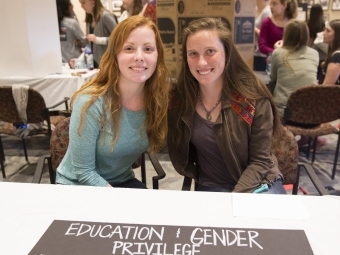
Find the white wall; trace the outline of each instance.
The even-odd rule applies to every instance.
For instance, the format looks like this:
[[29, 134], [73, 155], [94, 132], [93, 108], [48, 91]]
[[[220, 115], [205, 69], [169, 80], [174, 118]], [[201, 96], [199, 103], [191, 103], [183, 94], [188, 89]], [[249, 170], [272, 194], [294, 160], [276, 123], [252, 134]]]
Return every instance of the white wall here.
[[81, 7], [79, 0], [71, 0], [71, 4], [72, 2], [74, 12], [77, 17], [78, 20], [81, 28], [85, 35], [86, 33], [85, 15], [85, 12]]
[[0, 29], [1, 33], [0, 48], [0, 76], [9, 76], [13, 75], [24, 76], [44, 76], [53, 72], [60, 72], [62, 61], [60, 51], [60, 42], [58, 28], [58, 24], [55, 0], [0, 0]]

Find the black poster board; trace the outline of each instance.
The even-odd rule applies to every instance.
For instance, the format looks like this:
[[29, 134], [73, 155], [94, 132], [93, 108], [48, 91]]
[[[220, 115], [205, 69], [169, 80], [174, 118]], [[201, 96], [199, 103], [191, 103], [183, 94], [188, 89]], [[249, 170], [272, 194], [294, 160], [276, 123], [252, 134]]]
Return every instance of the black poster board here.
[[289, 254], [300, 255], [314, 255], [307, 238], [303, 230], [259, 229], [200, 227], [174, 226], [150, 225], [85, 222], [67, 221], [55, 220], [46, 231], [28, 255], [39, 255], [43, 254], [54, 255], [107, 255], [111, 254], [128, 255], [203, 255], [220, 255], [224, 254], [241, 255], [285, 255]]

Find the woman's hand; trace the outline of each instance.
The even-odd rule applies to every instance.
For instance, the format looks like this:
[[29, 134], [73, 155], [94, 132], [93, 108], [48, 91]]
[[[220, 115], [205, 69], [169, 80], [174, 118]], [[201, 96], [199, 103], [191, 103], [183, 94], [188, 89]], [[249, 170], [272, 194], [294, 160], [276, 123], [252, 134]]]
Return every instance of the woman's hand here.
[[88, 34], [86, 37], [88, 41], [93, 42], [95, 42], [96, 38], [97, 37], [93, 34]]
[[283, 42], [284, 41], [281, 40], [277, 41], [274, 45], [274, 49], [279, 48], [283, 47], [282, 46]]
[[72, 60], [71, 58], [69, 64], [72, 70], [73, 68], [74, 70], [75, 66], [76, 58], [72, 58]]

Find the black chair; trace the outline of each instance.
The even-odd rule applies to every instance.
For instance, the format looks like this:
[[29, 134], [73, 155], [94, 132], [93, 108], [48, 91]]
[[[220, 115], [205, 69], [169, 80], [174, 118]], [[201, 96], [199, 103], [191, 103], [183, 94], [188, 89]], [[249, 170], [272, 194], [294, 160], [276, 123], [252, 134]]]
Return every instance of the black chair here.
[[[55, 184], [55, 180], [56, 170], [58, 166], [62, 160], [67, 150], [69, 142], [69, 128], [70, 118], [68, 117], [63, 120], [57, 125], [52, 133], [50, 144], [50, 155], [46, 155], [39, 158], [37, 165], [36, 171], [33, 178], [32, 183], [40, 183], [42, 176], [45, 164], [47, 162], [51, 184]], [[141, 167], [141, 178], [143, 183], [146, 184], [146, 174], [145, 157], [145, 153], [147, 153], [152, 164], [157, 174], [157, 175], [152, 177], [153, 189], [159, 189], [159, 183], [157, 182], [165, 177], [165, 173], [160, 164], [155, 154], [144, 152], [140, 157], [133, 165], [133, 168]]]
[[[325, 135], [334, 134], [338, 134], [338, 140], [335, 153], [331, 178], [334, 179], [336, 171], [340, 144], [340, 133], [338, 128], [333, 126], [329, 122], [334, 121], [340, 118], [340, 109], [339, 105], [340, 91], [340, 86], [332, 85], [313, 85], [302, 87], [293, 92], [288, 99], [284, 114], [284, 122], [286, 127], [295, 135], [310, 137], [310, 141], [313, 137], [314, 141], [312, 160], [314, 163], [317, 141], [317, 137]], [[307, 159], [309, 155], [310, 144], [307, 149]]]
[[[65, 118], [65, 116], [61, 116], [59, 111], [52, 111], [52, 109], [60, 105], [65, 104], [65, 109], [68, 110], [68, 102], [69, 98], [65, 96], [64, 100], [63, 100], [52, 106], [46, 107], [45, 101], [41, 94], [35, 90], [30, 87], [28, 91], [27, 108], [26, 112], [27, 116], [27, 123], [40, 123], [46, 121], [47, 123], [47, 129], [42, 129], [28, 135], [31, 136], [44, 134], [49, 136], [50, 138], [52, 131], [51, 125], [57, 125], [58, 122]], [[15, 136], [16, 129], [14, 125], [24, 125], [24, 124], [20, 117], [13, 97], [12, 90], [12, 86], [0, 86], [0, 120], [6, 123], [0, 126], [0, 162], [3, 178], [6, 178], [5, 170], [4, 165], [5, 157], [1, 139], [1, 134]], [[27, 151], [26, 142], [24, 138], [22, 138], [23, 147], [26, 161], [28, 162], [28, 158]]]

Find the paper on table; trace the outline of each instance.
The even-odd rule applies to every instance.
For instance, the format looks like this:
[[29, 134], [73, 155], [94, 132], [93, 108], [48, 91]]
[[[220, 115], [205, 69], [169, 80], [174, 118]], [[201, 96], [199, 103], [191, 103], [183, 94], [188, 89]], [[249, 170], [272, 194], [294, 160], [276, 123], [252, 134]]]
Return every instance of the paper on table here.
[[310, 218], [307, 210], [302, 200], [299, 196], [285, 195], [261, 194], [251, 194], [233, 193], [232, 196], [233, 216], [238, 217], [253, 217], [271, 219], [285, 219], [302, 220], [306, 220]]

